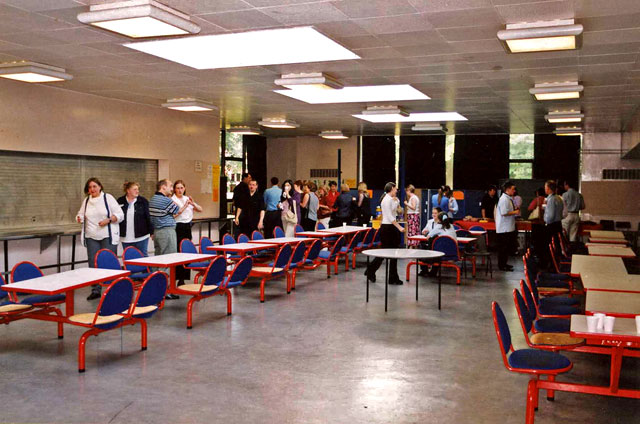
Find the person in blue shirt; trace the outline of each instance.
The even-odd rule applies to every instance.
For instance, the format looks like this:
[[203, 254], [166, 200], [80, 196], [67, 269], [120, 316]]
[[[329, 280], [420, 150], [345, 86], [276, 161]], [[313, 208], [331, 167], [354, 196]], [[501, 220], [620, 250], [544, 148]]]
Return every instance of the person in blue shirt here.
[[564, 204], [562, 197], [556, 194], [557, 186], [555, 181], [550, 180], [545, 183], [545, 194], [547, 194], [546, 202], [544, 207], [545, 237], [545, 253], [547, 257], [543, 259], [541, 266], [548, 266], [551, 258], [547, 254], [548, 244], [551, 243], [552, 238], [557, 237], [558, 233], [562, 232], [562, 224]]
[[266, 209], [264, 220], [264, 234], [265, 238], [273, 238], [273, 231], [276, 226], [282, 227], [281, 214], [280, 210], [278, 208], [278, 204], [282, 195], [282, 190], [278, 185], [280, 180], [276, 177], [272, 177], [271, 180], [272, 187], [264, 191], [264, 201]]

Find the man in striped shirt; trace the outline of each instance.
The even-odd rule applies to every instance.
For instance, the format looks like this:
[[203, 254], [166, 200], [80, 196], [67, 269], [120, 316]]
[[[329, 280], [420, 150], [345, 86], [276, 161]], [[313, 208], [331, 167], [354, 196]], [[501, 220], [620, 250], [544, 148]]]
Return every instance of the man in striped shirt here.
[[[175, 229], [176, 225], [174, 216], [179, 214], [181, 210], [170, 198], [173, 186], [172, 181], [166, 179], [158, 181], [156, 192], [149, 201], [149, 210], [154, 230], [153, 237], [154, 243], [155, 255], [168, 254], [177, 252], [177, 242]], [[166, 299], [178, 299], [177, 295], [168, 294]], [[169, 270], [165, 268], [160, 269], [169, 275]]]

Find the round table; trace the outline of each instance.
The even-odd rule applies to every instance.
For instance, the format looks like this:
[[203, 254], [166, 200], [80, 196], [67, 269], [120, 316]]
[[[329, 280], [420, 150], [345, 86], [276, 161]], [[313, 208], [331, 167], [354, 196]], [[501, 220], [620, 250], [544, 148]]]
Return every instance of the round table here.
[[[369, 257], [379, 257], [385, 259], [385, 311], [387, 311], [388, 297], [388, 262], [392, 259], [407, 259], [433, 261], [440, 260], [444, 256], [443, 252], [430, 250], [414, 249], [392, 248], [383, 248], [379, 249], [368, 249], [361, 252], [367, 256], [367, 269], [369, 265]], [[438, 309], [441, 309], [441, 267], [439, 267], [438, 290]], [[416, 266], [416, 300], [418, 300], [418, 292], [419, 266]], [[369, 299], [369, 279], [367, 275], [366, 296], [367, 303]]]

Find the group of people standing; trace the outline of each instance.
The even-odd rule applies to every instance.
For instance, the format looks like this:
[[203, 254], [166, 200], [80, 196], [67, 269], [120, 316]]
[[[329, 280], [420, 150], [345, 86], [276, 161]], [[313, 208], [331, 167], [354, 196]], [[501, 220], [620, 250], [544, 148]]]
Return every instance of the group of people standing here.
[[255, 231], [263, 231], [265, 237], [272, 238], [275, 227], [282, 227], [287, 237], [294, 237], [296, 225], [300, 225], [307, 231], [314, 231], [320, 222], [325, 228], [339, 226], [356, 218], [359, 225], [369, 223], [371, 216], [369, 194], [365, 182], [359, 183], [357, 196], [352, 196], [348, 184], [342, 184], [338, 193], [338, 184], [331, 180], [327, 186], [319, 185], [312, 181], [286, 179], [280, 186], [278, 177], [271, 178], [271, 187], [265, 190], [263, 194], [258, 193], [258, 184], [249, 173], [244, 173], [241, 182], [233, 189], [233, 200], [235, 208], [234, 222], [239, 233], [250, 236]]
[[[97, 178], [93, 177], [87, 180], [84, 191], [87, 196], [83, 201], [76, 217], [77, 222], [82, 224], [81, 238], [82, 244], [86, 246], [89, 266], [95, 268], [95, 256], [100, 249], [108, 249], [117, 254], [118, 245], [121, 241], [123, 248], [132, 246], [140, 250], [143, 255], [147, 256], [149, 239], [153, 236], [155, 255], [178, 252], [180, 241], [192, 238], [191, 227], [194, 212], [201, 212], [202, 208], [187, 194], [184, 181], [178, 180], [174, 183], [166, 178], [157, 183], [155, 193], [149, 201], [139, 194], [140, 186], [138, 182], [126, 182], [123, 186], [124, 195], [117, 199], [105, 192], [102, 184]], [[178, 266], [176, 276], [179, 285], [190, 279], [190, 271]], [[101, 285], [94, 285], [87, 300], [98, 299], [101, 294]], [[174, 295], [167, 295], [171, 299], [178, 297]]]

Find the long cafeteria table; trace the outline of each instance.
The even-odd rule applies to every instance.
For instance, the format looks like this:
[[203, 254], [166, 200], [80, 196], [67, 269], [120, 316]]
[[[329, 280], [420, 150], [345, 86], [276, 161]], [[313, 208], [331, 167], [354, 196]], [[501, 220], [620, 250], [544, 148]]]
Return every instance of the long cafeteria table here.
[[588, 249], [589, 255], [596, 256], [610, 256], [631, 258], [636, 256], [634, 252], [631, 248], [625, 247], [598, 246], [597, 246], [589, 246]]
[[590, 237], [604, 239], [625, 239], [624, 234], [623, 232], [619, 231], [596, 230], [589, 230], [590, 236]]

